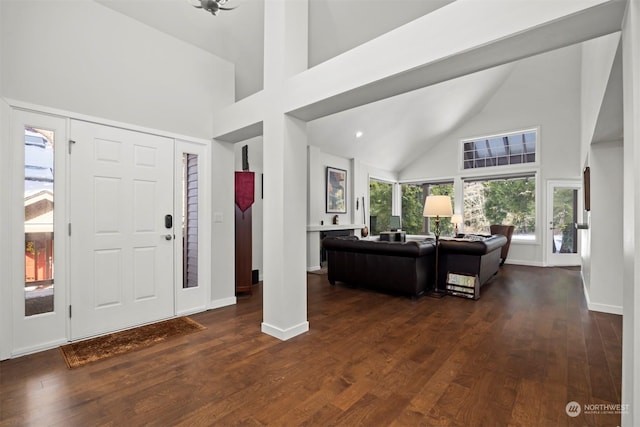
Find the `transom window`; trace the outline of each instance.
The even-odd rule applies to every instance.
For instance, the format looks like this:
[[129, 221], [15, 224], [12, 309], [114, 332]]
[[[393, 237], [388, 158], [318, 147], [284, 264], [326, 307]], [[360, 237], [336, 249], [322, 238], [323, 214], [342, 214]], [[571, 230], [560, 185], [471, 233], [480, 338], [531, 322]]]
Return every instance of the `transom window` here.
[[512, 133], [478, 138], [462, 141], [463, 169], [471, 169], [531, 163], [535, 163], [536, 159], [537, 139], [537, 131], [534, 129]]

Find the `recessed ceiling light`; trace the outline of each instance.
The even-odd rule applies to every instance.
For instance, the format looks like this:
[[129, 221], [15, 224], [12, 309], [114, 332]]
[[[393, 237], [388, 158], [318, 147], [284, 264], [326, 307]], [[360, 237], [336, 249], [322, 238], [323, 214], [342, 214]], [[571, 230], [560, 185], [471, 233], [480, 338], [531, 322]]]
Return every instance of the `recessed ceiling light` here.
[[355, 137], [357, 138], [361, 138], [363, 136], [363, 132], [362, 131], [358, 131], [355, 133]]

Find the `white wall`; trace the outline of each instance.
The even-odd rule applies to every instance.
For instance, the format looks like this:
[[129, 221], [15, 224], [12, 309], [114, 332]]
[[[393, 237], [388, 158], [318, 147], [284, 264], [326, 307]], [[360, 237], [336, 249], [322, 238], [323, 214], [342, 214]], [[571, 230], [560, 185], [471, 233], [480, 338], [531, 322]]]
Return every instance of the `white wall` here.
[[257, 137], [238, 143], [234, 145], [235, 157], [235, 171], [242, 171], [242, 147], [247, 144], [248, 148], [249, 170], [255, 173], [254, 203], [251, 208], [252, 220], [252, 270], [259, 270], [259, 279], [263, 280], [263, 201], [262, 194], [263, 164], [262, 137]]
[[[353, 234], [360, 237], [360, 226], [365, 223], [370, 229], [369, 218], [370, 213], [369, 204], [369, 178], [375, 178], [392, 182], [396, 182], [398, 177], [395, 173], [379, 169], [360, 162], [356, 159], [350, 159], [323, 152], [317, 146], [307, 146], [307, 169], [308, 173], [307, 186], [307, 226], [316, 227], [321, 225], [328, 226], [332, 225], [332, 219], [336, 214], [326, 213], [326, 167], [332, 167], [347, 170], [347, 213], [338, 215], [339, 225], [358, 225]], [[307, 235], [307, 270], [313, 270], [319, 268], [319, 250], [320, 240], [318, 231], [309, 231]], [[364, 207], [362, 203], [362, 197], [366, 198]]]
[[[11, 182], [10, 178], [6, 173], [9, 168], [9, 160], [10, 156], [4, 155], [5, 151], [1, 142], [10, 140], [10, 111], [8, 106], [4, 100], [0, 99], [0, 200], [4, 201], [10, 199], [10, 192], [9, 183]], [[2, 310], [0, 314], [0, 360], [4, 360], [10, 356], [10, 349], [8, 345], [9, 340], [4, 338], [10, 336], [11, 315], [11, 310]], [[10, 254], [10, 249], [5, 245], [0, 244], [0, 283], [6, 283], [10, 282], [10, 278], [9, 274], [10, 268], [9, 258]], [[5, 242], [9, 240], [9, 223], [10, 213], [8, 203], [0, 203], [0, 242]], [[4, 35], [0, 30], [0, 88], [4, 77], [3, 68], [4, 58]], [[7, 286], [0, 286], [0, 301], [11, 301], [11, 296]], [[0, 4], [0, 22], [3, 22], [3, 17], [4, 11]]]
[[1, 89], [2, 96], [26, 102], [181, 134], [210, 139], [214, 109], [233, 102], [233, 65], [208, 53], [155, 30], [90, 0], [26, 1], [2, 1], [2, 29], [3, 79]]
[[[335, 214], [326, 213], [326, 167], [332, 167], [347, 170], [347, 213], [338, 215], [339, 225], [352, 224], [361, 225], [365, 221], [369, 226], [369, 179], [374, 178], [392, 182], [397, 181], [397, 174], [370, 166], [355, 159], [349, 159], [321, 151], [318, 147], [308, 145], [308, 196], [309, 200], [308, 209], [308, 226], [317, 226], [321, 224], [330, 225]], [[363, 215], [362, 197], [365, 197], [365, 210]]]
[[621, 403], [628, 405], [629, 412], [622, 414], [622, 425], [628, 427], [640, 425], [640, 251], [637, 246], [640, 241], [640, 181], [640, 122], [640, 50], [640, 4], [636, 1], [629, 1], [627, 11], [623, 26], [623, 67], [624, 139], [623, 219], [625, 230], [623, 237], [623, 257], [624, 261], [623, 298], [622, 396]]
[[621, 33], [617, 32], [582, 43], [581, 89], [581, 158], [584, 163], [591, 144], [611, 71]]
[[[310, 200], [308, 211], [308, 225], [320, 225], [322, 221], [326, 225], [332, 224], [333, 217], [337, 214], [339, 224], [352, 224], [352, 213], [355, 208], [355, 196], [353, 192], [354, 175], [351, 160], [323, 152], [310, 146], [308, 149], [308, 176], [309, 187], [308, 196]], [[326, 213], [326, 171], [327, 167], [342, 169], [347, 171], [346, 198], [346, 213], [342, 214]]]
[[591, 167], [591, 218], [589, 231], [590, 235], [591, 260], [590, 271], [590, 287], [585, 287], [587, 301], [590, 309], [617, 314], [622, 314], [623, 293], [623, 258], [622, 243], [625, 226], [622, 213], [623, 195], [621, 191], [611, 191], [623, 187], [623, 146], [622, 141], [596, 143], [592, 145], [590, 159]]
[[234, 186], [235, 182], [234, 173], [234, 149], [233, 144], [215, 141], [212, 145], [212, 216], [213, 220], [212, 229], [212, 284], [210, 308], [216, 308], [236, 303], [235, 292], [235, 201]]
[[[581, 179], [580, 142], [579, 138], [580, 126], [579, 108], [580, 104], [580, 49], [576, 45], [526, 59], [516, 64], [511, 74], [480, 113], [450, 134], [431, 150], [399, 173], [401, 181], [420, 181], [432, 179], [459, 179], [466, 176], [476, 176], [488, 173], [484, 171], [461, 171], [459, 145], [461, 139], [525, 129], [539, 126], [539, 172], [537, 202], [538, 212], [538, 240], [535, 244], [512, 241], [508, 262], [531, 265], [544, 265], [544, 256], [542, 231], [546, 204], [546, 181], [553, 179]], [[456, 206], [462, 205], [456, 194]]]
[[[10, 289], [2, 284], [11, 283], [10, 265], [11, 248], [5, 244], [0, 244], [0, 302], [12, 302]], [[3, 309], [0, 312], [0, 361], [9, 358], [11, 349], [8, 346], [10, 342], [8, 338], [11, 334], [11, 310]], [[5, 155], [6, 151], [3, 146], [5, 144], [0, 144], [0, 200], [10, 200], [10, 184], [12, 181], [8, 173], [10, 168], [9, 163], [11, 156]], [[0, 242], [6, 242], [10, 240], [9, 236], [10, 232], [10, 204], [4, 202], [0, 204]], [[8, 105], [2, 100], [0, 100], [0, 141], [10, 141], [10, 111]]]
[[582, 242], [581, 252], [582, 264], [582, 274], [587, 302], [590, 309], [612, 313], [622, 314], [622, 235], [624, 228], [622, 217], [622, 193], [610, 189], [622, 187], [623, 141], [599, 143], [593, 143], [594, 134], [611, 74], [616, 52], [620, 39], [620, 33], [614, 33], [584, 43], [582, 47], [581, 84], [581, 154], [582, 164], [591, 167], [590, 181], [591, 185], [591, 211], [586, 213], [583, 218], [590, 228], [580, 231]]

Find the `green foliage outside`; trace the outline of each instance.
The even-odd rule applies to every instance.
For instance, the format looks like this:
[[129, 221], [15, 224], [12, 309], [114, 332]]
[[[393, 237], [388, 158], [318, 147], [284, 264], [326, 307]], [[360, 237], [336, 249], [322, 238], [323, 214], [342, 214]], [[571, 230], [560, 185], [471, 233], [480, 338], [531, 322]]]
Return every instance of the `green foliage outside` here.
[[401, 186], [402, 194], [402, 228], [408, 234], [415, 234], [413, 235], [425, 234], [424, 226], [423, 209], [424, 199], [422, 185], [404, 184]]
[[371, 229], [370, 231], [372, 235], [378, 235], [382, 231], [388, 230], [389, 226], [389, 221], [392, 210], [392, 192], [393, 184], [374, 180], [370, 180], [370, 205]]
[[[429, 195], [447, 195], [451, 197], [453, 203], [454, 192], [453, 183], [445, 184], [429, 185]], [[454, 227], [451, 223], [451, 217], [440, 218], [440, 236], [454, 236]], [[435, 227], [435, 218], [431, 217], [433, 218], [429, 218], [429, 230], [434, 233]]]
[[[517, 178], [516, 179], [469, 182], [464, 184], [464, 232], [484, 234], [488, 233], [490, 224], [515, 225], [515, 234], [530, 235], [535, 234], [535, 178]], [[423, 217], [423, 208], [426, 195], [422, 184], [402, 184], [402, 228], [409, 234], [424, 234], [435, 231], [435, 218], [429, 218], [429, 228], [425, 231], [425, 221]], [[391, 213], [392, 191], [392, 184], [370, 180], [371, 215], [376, 217], [376, 224], [372, 224], [372, 235], [387, 230]], [[554, 210], [554, 222], [563, 234], [562, 251], [568, 250], [572, 247], [575, 237], [573, 231], [573, 193], [558, 192]], [[427, 185], [431, 195], [449, 195], [453, 199], [453, 183]], [[451, 236], [455, 233], [449, 217], [441, 218], [440, 228], [442, 236]]]
[[[575, 253], [577, 249], [576, 246], [576, 230], [574, 224], [576, 220], [574, 209], [574, 203], [577, 197], [577, 190], [570, 188], [559, 188], [554, 191], [553, 218], [554, 230], [554, 234], [562, 234], [561, 246], [559, 250], [560, 253]], [[556, 247], [554, 243], [554, 252], [556, 251]]]
[[464, 190], [464, 214], [465, 232], [476, 233], [489, 233], [489, 224], [515, 225], [514, 234], [526, 235], [535, 234], [535, 179], [520, 178], [520, 179], [499, 180], [465, 183]]
[[[424, 193], [422, 185], [410, 184], [402, 184], [402, 228], [409, 234], [414, 234], [418, 235], [428, 233], [425, 229], [425, 223], [423, 215], [424, 201], [426, 197]], [[453, 199], [453, 184], [434, 184], [429, 186], [429, 191], [431, 195], [450, 195]], [[449, 236], [454, 234], [454, 228], [450, 221], [450, 218], [441, 218], [440, 229], [442, 236]], [[435, 218], [430, 218], [429, 229], [432, 233], [435, 229]]]

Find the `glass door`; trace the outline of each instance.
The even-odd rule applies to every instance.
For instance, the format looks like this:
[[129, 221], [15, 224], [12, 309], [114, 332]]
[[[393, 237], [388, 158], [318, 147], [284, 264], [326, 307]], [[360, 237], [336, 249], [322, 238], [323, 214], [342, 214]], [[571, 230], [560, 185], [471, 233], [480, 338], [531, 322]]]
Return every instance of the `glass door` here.
[[574, 182], [550, 181], [548, 185], [547, 204], [547, 236], [545, 240], [547, 265], [580, 266], [581, 262], [579, 247], [579, 232], [574, 225], [579, 221], [578, 216], [582, 209], [581, 196], [581, 185], [579, 181]]

